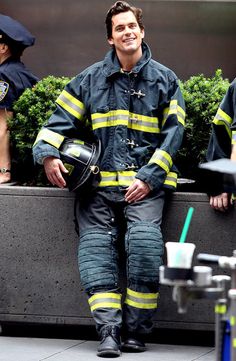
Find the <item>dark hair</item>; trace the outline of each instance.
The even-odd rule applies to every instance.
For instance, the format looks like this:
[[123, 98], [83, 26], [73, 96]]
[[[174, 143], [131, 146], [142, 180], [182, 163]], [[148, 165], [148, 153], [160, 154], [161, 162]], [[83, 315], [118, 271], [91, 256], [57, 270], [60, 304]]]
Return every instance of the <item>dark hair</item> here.
[[0, 43], [4, 43], [5, 44], [9, 47], [10, 51], [12, 57], [16, 58], [20, 58], [25, 48], [22, 44], [16, 41], [15, 41], [6, 35], [7, 34], [2, 33], [2, 37], [0, 39]]
[[127, 2], [123, 1], [118, 1], [108, 10], [105, 21], [107, 33], [107, 37], [109, 40], [112, 36], [112, 17], [117, 14], [130, 11], [134, 14], [140, 28], [142, 31], [144, 28], [144, 26], [142, 20], [142, 9], [134, 7], [128, 4]]

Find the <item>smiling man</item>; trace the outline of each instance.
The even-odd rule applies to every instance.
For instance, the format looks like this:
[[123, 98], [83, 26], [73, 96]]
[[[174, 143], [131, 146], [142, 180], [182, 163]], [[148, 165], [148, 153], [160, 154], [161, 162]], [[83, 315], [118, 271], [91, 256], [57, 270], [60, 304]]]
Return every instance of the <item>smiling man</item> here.
[[[122, 350], [128, 352], [141, 352], [146, 350], [145, 336], [151, 332], [153, 324], [152, 319], [157, 307], [159, 281], [158, 276], [163, 254], [163, 243], [161, 229], [162, 214], [166, 191], [176, 189], [177, 174], [174, 164], [174, 157], [181, 144], [184, 130], [185, 107], [176, 75], [169, 69], [152, 59], [150, 49], [144, 41], [144, 27], [142, 21], [142, 11], [122, 1], [118, 1], [109, 10], [106, 17], [107, 38], [111, 48], [104, 60], [93, 65], [74, 78], [66, 87], [56, 101], [58, 107], [37, 137], [33, 150], [35, 160], [43, 165], [49, 181], [61, 188], [66, 186], [65, 176], [67, 169], [60, 159], [60, 149], [67, 137], [82, 138], [99, 142], [101, 150], [99, 157], [100, 179], [97, 188], [78, 188], [75, 207], [76, 228], [79, 235], [79, 268], [82, 285], [87, 293], [89, 305], [101, 340], [97, 354], [101, 357], [119, 357]], [[119, 286], [119, 264], [118, 260], [120, 243], [124, 241], [127, 282], [123, 304], [121, 290]], [[90, 132], [84, 135], [83, 131], [85, 123], [90, 126]], [[123, 339], [122, 346], [120, 339], [121, 332]]]

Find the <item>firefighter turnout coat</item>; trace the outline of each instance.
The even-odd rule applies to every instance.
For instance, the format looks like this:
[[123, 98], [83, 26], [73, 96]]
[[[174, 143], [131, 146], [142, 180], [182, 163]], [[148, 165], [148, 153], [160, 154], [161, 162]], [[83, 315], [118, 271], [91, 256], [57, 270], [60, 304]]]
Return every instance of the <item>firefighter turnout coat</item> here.
[[211, 161], [223, 158], [230, 158], [232, 145], [236, 143], [236, 78], [230, 85], [221, 103], [213, 120], [212, 125], [212, 132], [211, 134], [207, 152], [207, 161]]
[[49, 156], [59, 157], [59, 149], [65, 138], [83, 138], [82, 130], [87, 124], [95, 138], [100, 140], [101, 144], [100, 166], [101, 174], [101, 180], [99, 186], [105, 188], [111, 186], [127, 187], [132, 183], [135, 177], [147, 183], [153, 191], [164, 187], [175, 189], [177, 181], [177, 173], [173, 163], [175, 155], [181, 144], [184, 130], [185, 114], [185, 108], [177, 77], [172, 71], [151, 58], [151, 53], [147, 44], [143, 43], [143, 56], [130, 73], [124, 72], [121, 68], [114, 49], [109, 51], [104, 60], [91, 66], [75, 77], [65, 88], [56, 101], [57, 109], [39, 133], [33, 148], [34, 160], [41, 164], [43, 158]]

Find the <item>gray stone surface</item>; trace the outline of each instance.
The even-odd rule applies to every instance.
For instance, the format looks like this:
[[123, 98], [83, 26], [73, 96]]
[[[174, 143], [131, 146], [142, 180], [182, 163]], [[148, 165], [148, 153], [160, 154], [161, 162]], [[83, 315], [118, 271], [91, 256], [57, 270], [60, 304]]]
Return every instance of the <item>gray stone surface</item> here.
[[[85, 295], [80, 284], [77, 263], [77, 253], [78, 239], [74, 230], [73, 211], [74, 195], [65, 190], [50, 188], [14, 187], [0, 187], [0, 208], [5, 211], [0, 213], [0, 312], [0, 322], [28, 322], [62, 324], [89, 324], [93, 322], [91, 318]], [[165, 241], [178, 241], [189, 206], [195, 208], [187, 239], [187, 241], [197, 244], [195, 253], [204, 252], [227, 255], [231, 255], [234, 247], [233, 235], [235, 227], [235, 211], [228, 214], [220, 214], [210, 209], [207, 196], [203, 194], [189, 193], [175, 193], [167, 205], [163, 222], [163, 233]], [[161, 286], [161, 295], [155, 322], [156, 327], [184, 329], [212, 330], [214, 325], [213, 301], [204, 300], [196, 301], [190, 300], [188, 312], [182, 315], [177, 313], [176, 305], [172, 300], [172, 288], [165, 286]], [[217, 273], [222, 271], [215, 269]]]

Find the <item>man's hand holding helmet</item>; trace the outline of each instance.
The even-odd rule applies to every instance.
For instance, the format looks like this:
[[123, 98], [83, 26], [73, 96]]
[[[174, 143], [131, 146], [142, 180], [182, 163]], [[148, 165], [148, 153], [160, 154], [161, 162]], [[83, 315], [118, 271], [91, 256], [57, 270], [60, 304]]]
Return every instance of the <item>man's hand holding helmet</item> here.
[[58, 158], [54, 157], [50, 156], [52, 157], [46, 157], [43, 162], [44, 168], [48, 179], [53, 185], [57, 185], [59, 188], [63, 188], [66, 187], [66, 182], [64, 178], [63, 177], [62, 173], [68, 173], [68, 171], [63, 164], [63, 162]]

